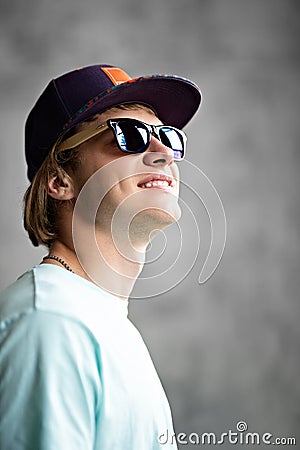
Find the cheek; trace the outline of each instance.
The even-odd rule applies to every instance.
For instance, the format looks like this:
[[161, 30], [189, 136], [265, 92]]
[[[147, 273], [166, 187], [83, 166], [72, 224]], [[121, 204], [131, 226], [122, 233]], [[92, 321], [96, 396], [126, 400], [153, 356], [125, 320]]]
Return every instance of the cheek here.
[[105, 201], [110, 202], [113, 207], [117, 207], [119, 205], [123, 204], [123, 202], [129, 199], [137, 190], [135, 183], [129, 179], [125, 179], [121, 180], [115, 180], [115, 184], [111, 179], [111, 187], [106, 185], [106, 190]]
[[90, 193], [93, 197], [95, 202], [97, 196], [100, 199], [105, 197], [111, 199], [114, 204], [133, 194], [139, 190], [137, 184], [143, 174], [147, 173], [142, 166], [140, 159], [137, 155], [119, 155], [112, 157], [108, 152], [103, 154], [94, 151], [87, 149], [82, 158], [76, 174], [75, 184], [77, 195], [83, 189]]
[[[108, 165], [111, 161], [108, 155], [102, 154], [98, 152], [98, 154], [94, 152], [88, 151], [84, 152], [83, 150], [83, 155], [80, 159], [78, 166], [75, 173], [75, 186], [78, 193], [83, 187], [97, 171], [101, 171], [101, 169]], [[101, 178], [100, 175], [97, 179], [97, 183], [101, 182]]]

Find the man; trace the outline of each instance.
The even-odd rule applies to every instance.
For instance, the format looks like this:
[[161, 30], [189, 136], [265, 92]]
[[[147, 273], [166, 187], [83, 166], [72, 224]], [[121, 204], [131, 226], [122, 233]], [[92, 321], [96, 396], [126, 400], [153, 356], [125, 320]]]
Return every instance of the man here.
[[128, 297], [142, 268], [150, 234], [167, 226], [179, 218], [177, 161], [183, 158], [185, 150], [185, 137], [181, 129], [196, 112], [201, 99], [198, 87], [189, 80], [169, 75], [153, 75], [132, 79], [121, 69], [107, 65], [98, 65], [75, 70], [51, 81], [39, 98], [28, 117], [25, 130], [25, 147], [30, 185], [25, 195], [24, 225], [34, 246], [46, 245], [49, 251], [43, 262], [27, 272], [1, 294], [0, 301], [1, 322], [0, 347], [0, 447], [4, 450], [108, 450], [145, 450], [176, 447], [175, 438], [163, 445], [158, 437], [164, 433], [173, 434], [171, 414], [166, 397], [141, 336], [127, 317]]

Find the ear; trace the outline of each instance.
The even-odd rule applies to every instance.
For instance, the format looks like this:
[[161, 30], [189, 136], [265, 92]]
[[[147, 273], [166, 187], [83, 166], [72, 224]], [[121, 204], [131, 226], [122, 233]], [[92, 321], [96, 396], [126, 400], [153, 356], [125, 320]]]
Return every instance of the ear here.
[[48, 183], [48, 194], [53, 198], [57, 200], [69, 200], [73, 198], [74, 198], [74, 189], [72, 181], [70, 177], [66, 176], [62, 178], [56, 175], [55, 175], [51, 177], [50, 176]]

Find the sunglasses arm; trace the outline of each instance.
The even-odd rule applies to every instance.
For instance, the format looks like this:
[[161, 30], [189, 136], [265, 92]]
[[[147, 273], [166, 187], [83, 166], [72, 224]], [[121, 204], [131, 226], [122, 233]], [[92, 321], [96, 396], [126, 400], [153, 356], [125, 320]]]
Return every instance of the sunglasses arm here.
[[99, 125], [95, 128], [89, 128], [78, 133], [72, 136], [64, 141], [58, 146], [58, 150], [61, 151], [74, 148], [79, 145], [91, 138], [101, 133], [107, 129], [109, 128], [107, 124], [108, 123], [104, 123], [100, 125]]

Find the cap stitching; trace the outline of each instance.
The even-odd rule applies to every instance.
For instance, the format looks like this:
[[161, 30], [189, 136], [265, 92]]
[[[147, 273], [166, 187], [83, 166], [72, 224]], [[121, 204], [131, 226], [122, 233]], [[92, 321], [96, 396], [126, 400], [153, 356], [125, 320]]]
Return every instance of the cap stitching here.
[[59, 91], [58, 87], [56, 83], [56, 80], [53, 80], [54, 87], [58, 97], [61, 103], [61, 104], [63, 107], [68, 116], [71, 118], [71, 114], [68, 109], [62, 97], [62, 96]]

